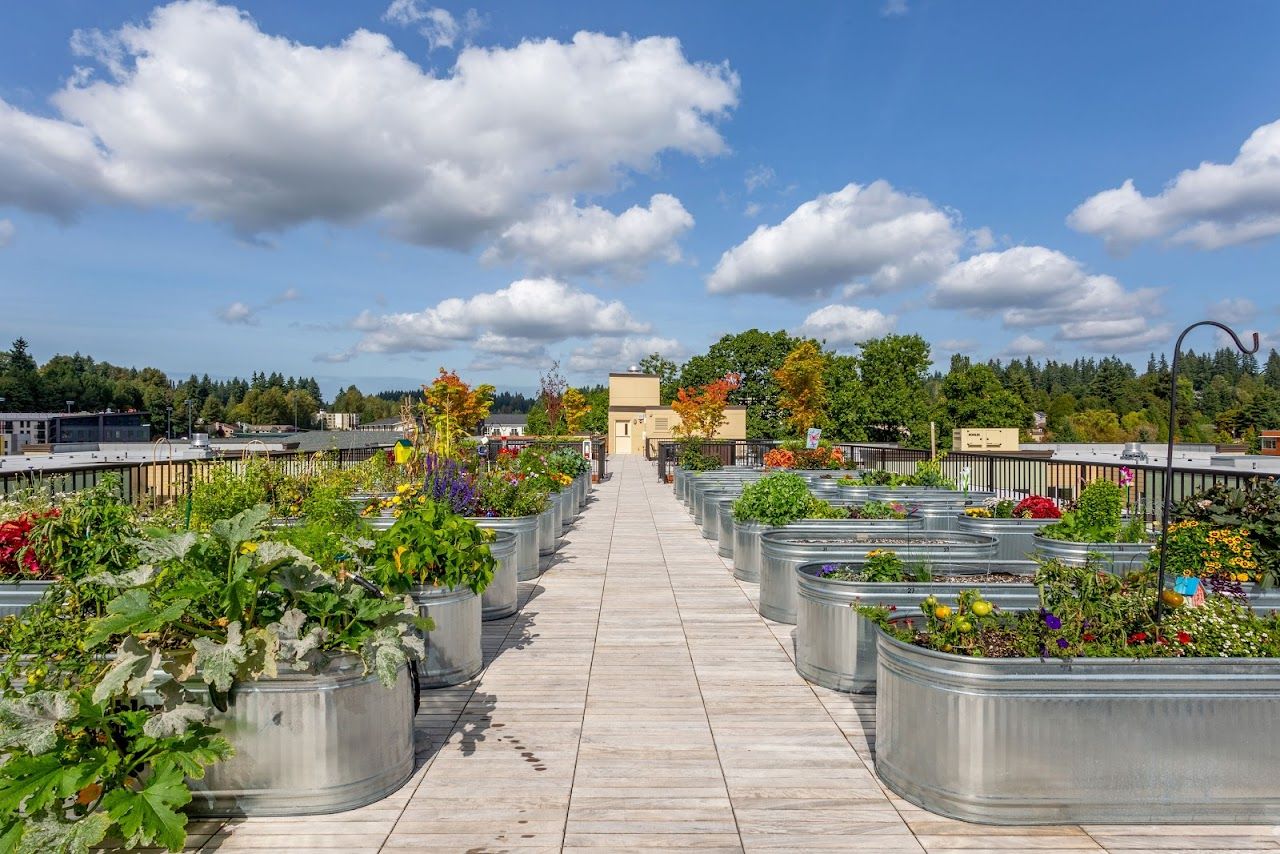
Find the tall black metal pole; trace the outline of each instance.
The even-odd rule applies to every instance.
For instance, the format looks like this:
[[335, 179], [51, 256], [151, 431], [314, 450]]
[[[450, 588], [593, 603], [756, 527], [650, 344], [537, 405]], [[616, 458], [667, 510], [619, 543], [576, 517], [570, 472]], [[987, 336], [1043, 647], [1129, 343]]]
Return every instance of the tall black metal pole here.
[[1252, 347], [1247, 349], [1235, 331], [1224, 324], [1216, 321], [1206, 320], [1194, 323], [1184, 329], [1176, 341], [1171, 366], [1170, 395], [1167, 450], [1163, 486], [1156, 610], [1156, 623], [1161, 621], [1164, 609], [1163, 596], [1167, 549], [1167, 532], [1172, 509], [1173, 469], [1173, 456], [1175, 439], [1178, 391], [1177, 384], [1181, 345], [1188, 333], [1200, 326], [1214, 326], [1227, 333], [1241, 352], [1245, 354], [1256, 354], [1260, 347], [1259, 334], [1252, 333]]

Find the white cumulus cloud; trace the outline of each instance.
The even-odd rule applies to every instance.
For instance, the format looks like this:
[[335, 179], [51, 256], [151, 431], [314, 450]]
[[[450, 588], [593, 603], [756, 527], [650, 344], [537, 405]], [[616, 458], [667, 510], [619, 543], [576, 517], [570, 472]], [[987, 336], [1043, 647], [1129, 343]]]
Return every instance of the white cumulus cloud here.
[[605, 302], [596, 296], [553, 279], [521, 279], [500, 290], [465, 298], [449, 298], [419, 312], [380, 314], [364, 311], [351, 325], [364, 334], [348, 354], [426, 352], [469, 346], [502, 356], [568, 339], [649, 333], [650, 325], [637, 321], [621, 301]]
[[[1058, 325], [1058, 337], [1103, 351], [1141, 348], [1166, 335], [1166, 327], [1151, 328], [1146, 319], [1161, 312], [1157, 289], [1126, 290], [1113, 276], [1088, 274], [1078, 261], [1058, 251], [1039, 246], [1020, 246], [997, 252], [979, 253], [957, 264], [940, 276], [929, 300], [934, 307], [976, 311], [1000, 311], [1003, 323], [1008, 327], [1023, 328]], [[1129, 332], [1120, 334], [1120, 321]], [[1103, 317], [1110, 326], [1098, 325]]]
[[1022, 359], [1029, 356], [1035, 358], [1047, 356], [1053, 353], [1053, 347], [1050, 343], [1036, 337], [1026, 334], [1021, 334], [1012, 339], [1000, 355], [1009, 358]]
[[195, 217], [227, 224], [243, 236], [256, 237], [315, 220], [347, 224], [373, 219], [398, 238], [425, 245], [465, 248], [518, 222], [547, 197], [611, 190], [628, 171], [651, 171], [665, 151], [712, 157], [727, 149], [716, 125], [737, 103], [738, 78], [726, 65], [690, 62], [677, 39], [614, 37], [580, 31], [571, 41], [525, 41], [511, 47], [465, 47], [446, 76], [436, 76], [395, 49], [388, 36], [359, 29], [338, 44], [315, 46], [264, 33], [248, 14], [207, 0], [192, 0], [156, 8], [145, 23], [79, 39], [82, 50], [99, 56], [107, 77], [77, 74], [52, 98], [58, 118], [35, 117], [0, 100], [0, 202], [69, 220], [89, 201], [186, 209]]
[[525, 259], [535, 271], [561, 275], [609, 272], [624, 278], [637, 278], [648, 264], [659, 258], [672, 263], [680, 260], [679, 237], [694, 225], [694, 219], [675, 196], [658, 194], [651, 197], [648, 208], [636, 205], [617, 215], [599, 206], [577, 207], [569, 199], [555, 198], [540, 206], [531, 217], [507, 228], [481, 258], [490, 263]]
[[713, 294], [766, 293], [790, 297], [820, 296], [840, 285], [858, 283], [873, 292], [883, 292], [928, 282], [952, 264], [964, 239], [950, 216], [923, 197], [904, 194], [882, 180], [863, 186], [853, 183], [836, 192], [805, 202], [778, 225], [758, 227], [745, 241], [724, 253], [708, 280], [708, 290]]
[[1235, 159], [1227, 164], [1203, 162], [1197, 167], [1180, 172], [1159, 194], [1144, 196], [1129, 179], [1117, 188], [1103, 191], [1087, 199], [1068, 216], [1068, 224], [1078, 231], [1102, 237], [1111, 251], [1123, 252], [1140, 243], [1159, 238], [1208, 250], [1280, 236], [1280, 120], [1256, 129], [1242, 145]]
[[881, 337], [893, 331], [897, 321], [896, 315], [887, 315], [875, 308], [863, 308], [842, 304], [834, 304], [817, 309], [806, 317], [797, 331], [798, 335], [816, 338], [834, 345], [855, 345], [870, 339]]
[[217, 315], [223, 322], [231, 324], [253, 325], [256, 321], [253, 308], [244, 302], [236, 301], [218, 310]]
[[460, 23], [447, 9], [426, 6], [418, 0], [393, 0], [381, 17], [384, 21], [402, 26], [418, 25], [419, 32], [428, 42], [429, 49], [433, 51], [439, 48], [453, 48], [460, 37], [469, 37], [479, 31], [484, 24], [475, 9], [468, 9]]
[[624, 371], [650, 354], [655, 352], [675, 361], [680, 361], [688, 355], [684, 347], [675, 339], [652, 336], [630, 336], [626, 337], [594, 337], [583, 346], [573, 350], [567, 362], [568, 369], [579, 372]]

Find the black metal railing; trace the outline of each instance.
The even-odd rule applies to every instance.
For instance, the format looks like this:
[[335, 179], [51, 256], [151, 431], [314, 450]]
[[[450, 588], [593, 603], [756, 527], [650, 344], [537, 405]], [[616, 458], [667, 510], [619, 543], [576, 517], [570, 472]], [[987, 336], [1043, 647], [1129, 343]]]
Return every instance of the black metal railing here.
[[[1095, 462], [1055, 459], [1049, 451], [1012, 454], [964, 451], [954, 451], [939, 458], [943, 475], [974, 492], [988, 492], [1015, 500], [1033, 494], [1046, 496], [1062, 506], [1075, 500], [1086, 484], [1103, 478], [1126, 488], [1128, 510], [1154, 520], [1164, 502], [1163, 466], [1124, 462]], [[888, 470], [902, 475], [914, 474], [919, 463], [930, 459], [929, 451], [882, 445], [843, 443], [833, 446], [841, 449], [851, 468]], [[1170, 496], [1173, 503], [1217, 485], [1242, 487], [1259, 477], [1271, 477], [1268, 473], [1234, 472], [1196, 468], [1175, 467]], [[765, 452], [777, 443], [754, 441], [720, 441], [703, 443], [702, 452], [718, 457], [724, 465], [760, 466]], [[678, 459], [679, 447], [674, 441], [659, 444], [656, 455], [659, 479], [665, 481]]]
[[584, 453], [586, 444], [590, 443], [593, 472], [597, 482], [604, 482], [607, 474], [607, 455], [604, 437], [553, 439], [520, 436], [516, 437], [490, 438], [488, 442], [487, 453], [489, 459], [494, 460], [503, 448], [512, 448], [517, 450], [527, 447], [543, 447], [555, 450], [571, 450], [577, 453]]

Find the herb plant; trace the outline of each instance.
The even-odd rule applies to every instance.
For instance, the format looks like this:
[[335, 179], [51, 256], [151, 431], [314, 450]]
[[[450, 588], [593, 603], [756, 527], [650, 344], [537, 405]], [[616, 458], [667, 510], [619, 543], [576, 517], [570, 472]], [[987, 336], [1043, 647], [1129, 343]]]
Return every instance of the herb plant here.
[[756, 522], [775, 527], [787, 525], [806, 516], [813, 506], [813, 497], [810, 493], [805, 478], [794, 473], [778, 472], [761, 478], [745, 487], [742, 494], [733, 505], [734, 522]]
[[488, 545], [493, 536], [492, 532], [478, 527], [475, 523], [453, 512], [444, 504], [429, 500], [417, 500], [404, 507], [393, 526], [376, 537], [373, 558], [373, 573], [376, 581], [392, 593], [407, 593], [418, 587], [433, 586], [448, 588], [465, 587], [480, 595], [492, 580], [496, 565]]

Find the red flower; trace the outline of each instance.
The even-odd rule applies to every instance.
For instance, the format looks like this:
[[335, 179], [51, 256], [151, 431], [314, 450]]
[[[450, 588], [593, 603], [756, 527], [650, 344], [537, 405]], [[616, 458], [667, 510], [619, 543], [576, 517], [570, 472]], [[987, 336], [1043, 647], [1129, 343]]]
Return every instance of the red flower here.
[[1130, 635], [1128, 639], [1130, 643], [1140, 643], [1144, 642], [1149, 638], [1146, 632], [1137, 632]]
[[1061, 512], [1052, 500], [1042, 496], [1032, 495], [1025, 498], [1014, 507], [1013, 516], [1017, 518], [1052, 519], [1057, 519], [1061, 517]]
[[1178, 631], [1177, 638], [1178, 642], [1185, 645], [1190, 643], [1192, 639], [1190, 635], [1184, 631]]
[[1083, 640], [1086, 642], [1091, 642], [1096, 640], [1096, 635], [1092, 633], [1083, 633]]
[[889, 605], [888, 608], [889, 611], [892, 612], [897, 610], [897, 606], [895, 605]]

